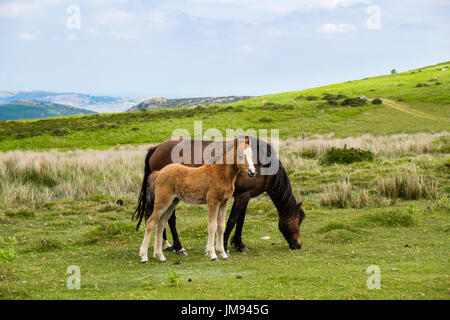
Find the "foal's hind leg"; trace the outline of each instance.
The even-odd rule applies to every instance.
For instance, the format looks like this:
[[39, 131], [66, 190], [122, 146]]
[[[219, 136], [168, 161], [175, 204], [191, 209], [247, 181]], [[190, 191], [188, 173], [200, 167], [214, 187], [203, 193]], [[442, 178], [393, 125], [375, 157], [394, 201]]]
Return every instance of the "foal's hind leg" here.
[[154, 249], [154, 255], [158, 260], [162, 262], [166, 262], [167, 261], [163, 253], [163, 232], [165, 229], [167, 222], [169, 218], [172, 214], [176, 205], [177, 205], [178, 201], [179, 200], [175, 199], [168, 209], [163, 213], [159, 220], [159, 221], [156, 226], [156, 237]]
[[225, 221], [225, 217], [228, 201], [227, 199], [220, 207], [218, 212], [217, 225], [218, 223], [217, 230], [216, 249], [222, 259], [228, 259], [229, 257], [224, 248], [224, 239]]
[[151, 234], [156, 225], [159, 221], [161, 216], [167, 209], [172, 201], [172, 200], [167, 201], [167, 199], [160, 199], [156, 198], [154, 208], [152, 214], [148, 220], [147, 219], [145, 233], [142, 244], [140, 248], [140, 252], [139, 254], [141, 258], [141, 262], [144, 263], [148, 262], [148, 250]]
[[150, 218], [147, 220], [146, 225], [144, 238], [140, 248], [139, 255], [141, 258], [141, 262], [143, 263], [147, 263], [148, 261], [148, 248], [152, 232], [156, 223], [159, 218], [159, 217], [156, 216], [160, 213], [154, 210]]
[[215, 252], [214, 245], [214, 238], [217, 228], [217, 220], [219, 205], [218, 203], [210, 203], [212, 204], [208, 204], [208, 233], [207, 250], [207, 254], [211, 259], [213, 261], [219, 260]]

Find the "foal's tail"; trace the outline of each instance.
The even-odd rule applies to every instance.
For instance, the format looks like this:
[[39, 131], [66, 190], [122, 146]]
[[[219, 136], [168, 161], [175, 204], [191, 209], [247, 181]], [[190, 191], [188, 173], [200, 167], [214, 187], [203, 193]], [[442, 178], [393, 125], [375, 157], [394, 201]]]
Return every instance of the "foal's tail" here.
[[138, 201], [138, 207], [132, 215], [132, 221], [138, 221], [136, 228], [137, 231], [145, 215], [145, 221], [151, 215], [153, 208], [153, 195], [150, 202], [147, 198], [148, 188], [149, 184], [148, 179], [152, 172], [150, 166], [149, 162], [152, 155], [155, 151], [157, 147], [151, 147], [146, 155], [145, 162], [144, 177]]

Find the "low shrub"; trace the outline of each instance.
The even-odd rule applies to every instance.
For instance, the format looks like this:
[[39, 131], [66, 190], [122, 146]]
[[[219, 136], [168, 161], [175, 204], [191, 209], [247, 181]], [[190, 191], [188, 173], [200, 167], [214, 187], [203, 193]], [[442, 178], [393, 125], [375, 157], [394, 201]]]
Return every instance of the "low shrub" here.
[[356, 98], [348, 98], [342, 101], [341, 105], [344, 106], [356, 107], [366, 105], [367, 103], [365, 100], [358, 97], [354, 97]]
[[322, 100], [328, 100], [326, 101], [332, 100], [336, 100], [338, 99], [337, 95], [330, 94], [326, 93], [323, 97]]
[[61, 241], [58, 240], [54, 238], [50, 238], [46, 237], [40, 239], [34, 243], [33, 244], [30, 249], [26, 250], [28, 251], [41, 252], [48, 252], [60, 249], [64, 246]]
[[330, 165], [335, 163], [342, 164], [350, 164], [355, 162], [368, 161], [372, 161], [374, 158], [373, 152], [366, 150], [352, 148], [348, 148], [345, 144], [344, 148], [337, 148], [333, 147], [326, 152], [324, 156], [321, 160], [321, 164]]
[[35, 215], [34, 210], [30, 209], [22, 208], [18, 208], [20, 209], [13, 209], [5, 211], [5, 216], [12, 218], [29, 219], [34, 217]]
[[383, 104], [383, 101], [381, 99], [377, 98], [376, 98], [372, 100], [372, 104], [377, 105]]
[[57, 128], [59, 129], [55, 129], [51, 131], [51, 135], [57, 136], [61, 136], [68, 135], [70, 132], [70, 130], [66, 128]]

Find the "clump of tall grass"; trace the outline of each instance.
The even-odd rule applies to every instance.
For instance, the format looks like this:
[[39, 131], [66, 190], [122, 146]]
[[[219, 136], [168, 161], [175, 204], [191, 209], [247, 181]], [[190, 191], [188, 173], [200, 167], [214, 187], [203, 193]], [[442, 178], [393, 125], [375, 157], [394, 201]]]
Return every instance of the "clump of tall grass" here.
[[361, 208], [369, 205], [370, 201], [368, 190], [364, 189], [357, 191], [353, 190], [353, 186], [349, 178], [345, 178], [324, 188], [321, 198], [321, 204], [326, 207], [345, 208], [350, 207]]
[[393, 175], [383, 178], [378, 181], [378, 190], [381, 195], [394, 201], [399, 198], [407, 200], [424, 199], [437, 199], [438, 195], [438, 182], [435, 180], [418, 174], [415, 165], [410, 168], [403, 168]]
[[349, 179], [343, 179], [338, 182], [324, 188], [321, 200], [321, 204], [328, 207], [346, 208], [351, 204], [352, 198], [352, 185]]

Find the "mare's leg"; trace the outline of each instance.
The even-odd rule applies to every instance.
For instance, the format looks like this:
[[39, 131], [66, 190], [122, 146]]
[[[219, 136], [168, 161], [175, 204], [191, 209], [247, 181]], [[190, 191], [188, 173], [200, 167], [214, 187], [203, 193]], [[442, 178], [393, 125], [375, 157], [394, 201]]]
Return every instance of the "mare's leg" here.
[[226, 200], [219, 209], [218, 213], [217, 224], [218, 224], [217, 229], [216, 250], [218, 251], [219, 255], [222, 259], [228, 259], [229, 257], [224, 248], [224, 240], [223, 235], [224, 237], [225, 223], [225, 219], [226, 211], [228, 203], [228, 200]]
[[219, 205], [218, 203], [210, 203], [212, 204], [208, 204], [208, 232], [207, 249], [206, 247], [207, 254], [211, 259], [213, 261], [219, 260], [215, 252], [214, 245], [214, 238], [217, 228], [217, 220]]
[[226, 229], [224, 235], [224, 247], [227, 252], [228, 250], [228, 240], [233, 229], [237, 222], [238, 224], [233, 238], [231, 242], [239, 252], [247, 252], [248, 250], [242, 242], [241, 238], [242, 228], [244, 222], [246, 209], [250, 198], [246, 195], [240, 194], [235, 197], [231, 212], [227, 222]]
[[[174, 251], [179, 255], [187, 256], [187, 251], [183, 248], [181, 243], [179, 239], [176, 227], [176, 217], [175, 210], [174, 212], [170, 217], [168, 221], [170, 229], [172, 234], [173, 242], [173, 246], [171, 246], [165, 247], [165, 250], [170, 251]], [[167, 240], [167, 237], [164, 237], [165, 240]]]
[[248, 199], [245, 206], [245, 208], [243, 208], [238, 218], [234, 235], [231, 241], [231, 243], [238, 252], [242, 252], [244, 253], [249, 251], [247, 247], [245, 245], [242, 240], [242, 233], [246, 212], [247, 205], [248, 203]]

